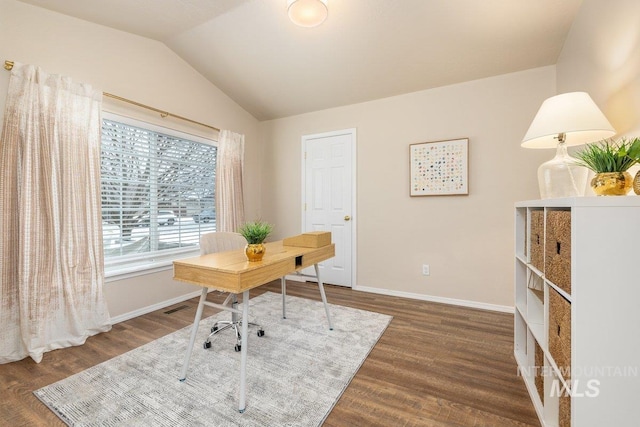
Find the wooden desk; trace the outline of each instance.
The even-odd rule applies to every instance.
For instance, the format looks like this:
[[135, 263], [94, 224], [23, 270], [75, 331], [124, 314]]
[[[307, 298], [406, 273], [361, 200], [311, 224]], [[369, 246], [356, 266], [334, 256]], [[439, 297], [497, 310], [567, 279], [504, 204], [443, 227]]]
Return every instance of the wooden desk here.
[[[282, 241], [265, 244], [267, 248], [263, 260], [258, 262], [248, 262], [243, 250], [239, 250], [209, 254], [197, 257], [174, 261], [174, 279], [203, 287], [191, 332], [190, 341], [186, 352], [180, 379], [185, 382], [189, 363], [204, 305], [210, 306], [242, 315], [240, 387], [239, 398], [239, 412], [244, 412], [246, 405], [245, 393], [246, 383], [246, 368], [249, 290], [280, 278], [283, 282], [283, 305], [285, 296], [284, 279], [285, 275], [313, 266], [315, 270], [330, 329], [333, 329], [323, 286], [319, 273], [318, 263], [335, 256], [335, 244], [315, 248], [284, 246]], [[242, 310], [205, 301], [209, 288], [236, 294], [243, 293]]]

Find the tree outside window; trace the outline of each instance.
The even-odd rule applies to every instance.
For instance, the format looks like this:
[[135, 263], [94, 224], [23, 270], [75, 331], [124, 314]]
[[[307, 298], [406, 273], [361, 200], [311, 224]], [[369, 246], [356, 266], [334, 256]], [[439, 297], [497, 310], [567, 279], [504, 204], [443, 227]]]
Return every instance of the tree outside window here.
[[[127, 255], [197, 246], [202, 233], [215, 230], [215, 190], [216, 147], [212, 145], [116, 121], [104, 118], [103, 122], [101, 164], [103, 235], [106, 257]], [[203, 212], [207, 212], [208, 221], [198, 221]]]

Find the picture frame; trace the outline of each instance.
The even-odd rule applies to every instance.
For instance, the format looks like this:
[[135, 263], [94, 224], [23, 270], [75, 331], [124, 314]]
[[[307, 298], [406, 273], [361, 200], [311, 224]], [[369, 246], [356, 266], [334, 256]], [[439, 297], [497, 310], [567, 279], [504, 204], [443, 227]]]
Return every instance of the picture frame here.
[[454, 139], [410, 144], [409, 148], [410, 154], [410, 196], [468, 195], [468, 138]]

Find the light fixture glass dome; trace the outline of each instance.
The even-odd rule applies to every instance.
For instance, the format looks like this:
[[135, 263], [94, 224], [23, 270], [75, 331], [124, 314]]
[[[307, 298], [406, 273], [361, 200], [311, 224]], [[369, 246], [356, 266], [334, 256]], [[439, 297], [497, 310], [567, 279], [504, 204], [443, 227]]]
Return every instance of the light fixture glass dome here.
[[288, 14], [291, 21], [300, 26], [305, 27], [314, 27], [320, 25], [326, 20], [328, 13], [327, 0], [288, 0]]

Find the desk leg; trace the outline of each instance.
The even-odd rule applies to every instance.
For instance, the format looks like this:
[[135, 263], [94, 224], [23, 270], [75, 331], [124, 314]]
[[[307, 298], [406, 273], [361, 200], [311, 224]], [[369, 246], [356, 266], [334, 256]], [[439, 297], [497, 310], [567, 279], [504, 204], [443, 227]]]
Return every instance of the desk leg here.
[[319, 267], [317, 263], [314, 266], [315, 271], [318, 282], [318, 284], [322, 299], [325, 308], [327, 320], [329, 325], [329, 329], [333, 331], [333, 328], [329, 310], [327, 301], [322, 281], [320, 277]]
[[284, 276], [281, 279], [281, 286], [282, 300], [282, 304], [283, 310], [282, 308], [283, 313], [282, 315], [283, 319], [286, 319], [286, 280]]
[[241, 352], [240, 375], [239, 405], [239, 413], [244, 413], [246, 406], [246, 398], [245, 394], [246, 390], [246, 365], [248, 341], [248, 326], [249, 320], [248, 316], [249, 298], [249, 291], [243, 291], [243, 298], [242, 321], [242, 335]]
[[189, 363], [195, 340], [197, 333], [198, 328], [202, 315], [204, 306], [204, 302], [206, 299], [208, 291], [208, 287], [203, 287], [201, 295], [197, 309], [191, 333], [190, 340], [185, 356], [181, 373], [180, 377], [180, 381], [185, 381]]

